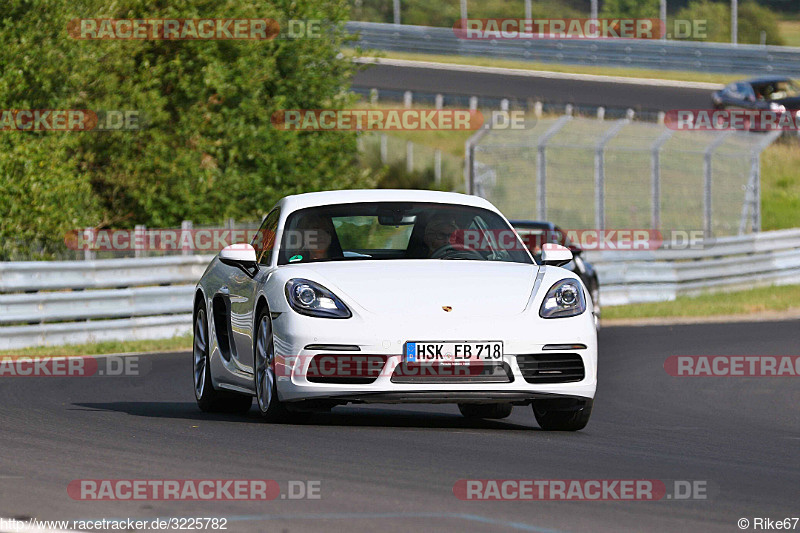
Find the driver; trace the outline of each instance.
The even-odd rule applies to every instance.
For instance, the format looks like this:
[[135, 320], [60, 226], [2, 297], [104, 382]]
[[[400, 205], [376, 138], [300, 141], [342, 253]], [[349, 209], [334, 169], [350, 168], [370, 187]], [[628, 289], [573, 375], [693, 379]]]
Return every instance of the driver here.
[[432, 216], [426, 226], [424, 233], [423, 240], [428, 249], [428, 256], [431, 257], [434, 252], [445, 246], [452, 244], [451, 239], [459, 228], [452, 216], [442, 214]]
[[329, 251], [332, 241], [332, 237], [328, 222], [322, 216], [312, 213], [304, 215], [295, 228], [301, 233], [302, 246], [308, 255], [305, 259], [316, 260], [329, 258]]

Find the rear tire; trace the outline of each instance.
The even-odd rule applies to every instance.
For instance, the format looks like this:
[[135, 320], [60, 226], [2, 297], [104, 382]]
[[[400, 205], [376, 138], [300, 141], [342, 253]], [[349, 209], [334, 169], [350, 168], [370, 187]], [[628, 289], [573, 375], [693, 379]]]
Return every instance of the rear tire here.
[[205, 309], [199, 305], [195, 313], [194, 335], [193, 342], [193, 371], [196, 401], [202, 412], [221, 412], [244, 413], [248, 412], [252, 404], [252, 396], [244, 395], [215, 389], [212, 382], [210, 370], [208, 323]]
[[513, 408], [512, 404], [508, 403], [478, 404], [466, 404], [462, 403], [458, 405], [459, 410], [463, 416], [469, 418], [492, 419], [500, 419], [507, 418], [511, 413]]
[[542, 400], [534, 400], [532, 406], [535, 417], [541, 428], [548, 431], [577, 431], [583, 429], [587, 425], [591, 415], [593, 406], [593, 399], [580, 400], [567, 398], [562, 399]]

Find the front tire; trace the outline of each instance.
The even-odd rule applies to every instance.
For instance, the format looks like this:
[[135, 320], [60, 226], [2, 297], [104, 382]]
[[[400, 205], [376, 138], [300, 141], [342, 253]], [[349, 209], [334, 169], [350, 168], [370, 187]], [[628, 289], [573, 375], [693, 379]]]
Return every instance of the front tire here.
[[583, 429], [588, 423], [593, 407], [593, 399], [581, 400], [565, 398], [561, 399], [535, 400], [532, 405], [535, 417], [541, 428], [548, 431], [577, 431]]
[[252, 404], [252, 397], [218, 390], [214, 388], [211, 377], [209, 351], [209, 332], [205, 309], [199, 305], [195, 313], [195, 317], [193, 344], [193, 370], [195, 395], [198, 406], [204, 412], [227, 412], [244, 413], [248, 412]]
[[277, 392], [277, 382], [275, 372], [275, 357], [271, 321], [268, 310], [265, 308], [260, 311], [258, 316], [254, 350], [254, 384], [256, 395], [256, 402], [263, 420], [270, 422], [278, 422], [287, 420], [289, 413], [283, 403], [279, 400]]
[[458, 404], [459, 410], [464, 417], [469, 418], [492, 419], [500, 419], [507, 418], [511, 413], [513, 408], [512, 404], [508, 403], [478, 404], [463, 404]]

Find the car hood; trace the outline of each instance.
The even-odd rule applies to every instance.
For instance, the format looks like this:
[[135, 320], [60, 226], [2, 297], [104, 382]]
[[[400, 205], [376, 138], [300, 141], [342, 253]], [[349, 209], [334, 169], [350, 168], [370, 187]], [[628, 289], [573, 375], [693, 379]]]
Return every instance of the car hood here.
[[787, 109], [795, 110], [800, 109], [800, 97], [796, 96], [792, 96], [794, 97], [790, 97], [779, 99], [773, 100], [773, 102], [783, 105]]
[[451, 307], [452, 316], [509, 316], [521, 313], [527, 305], [539, 266], [514, 263], [462, 260], [385, 260], [381, 261], [355, 261], [322, 263], [302, 266], [310, 279], [320, 282], [347, 302], [354, 302], [369, 312], [387, 315], [443, 316], [443, 307]]

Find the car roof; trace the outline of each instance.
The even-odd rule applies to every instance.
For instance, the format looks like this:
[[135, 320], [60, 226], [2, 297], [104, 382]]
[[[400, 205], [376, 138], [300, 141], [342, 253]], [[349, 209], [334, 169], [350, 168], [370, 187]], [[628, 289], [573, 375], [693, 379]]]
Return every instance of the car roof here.
[[478, 196], [447, 192], [423, 190], [415, 190], [374, 189], [370, 190], [340, 190], [316, 192], [287, 196], [278, 203], [284, 212], [290, 212], [310, 207], [339, 204], [354, 203], [385, 202], [424, 202], [463, 205], [484, 208], [496, 212], [500, 212], [490, 202]]
[[753, 85], [764, 85], [772, 83], [781, 82], [791, 82], [793, 79], [783, 76], [764, 76], [762, 77], [757, 77], [746, 80], [743, 82]]

